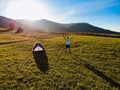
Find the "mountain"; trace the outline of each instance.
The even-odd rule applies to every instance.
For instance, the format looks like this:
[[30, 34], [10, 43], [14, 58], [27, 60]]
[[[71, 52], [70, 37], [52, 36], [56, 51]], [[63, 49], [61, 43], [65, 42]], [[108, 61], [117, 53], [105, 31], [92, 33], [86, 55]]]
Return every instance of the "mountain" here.
[[36, 27], [40, 28], [45, 31], [56, 32], [66, 32], [64, 31], [71, 32], [80, 32], [93, 33], [97, 33], [112, 34], [120, 34], [120, 33], [116, 32], [101, 28], [91, 25], [87, 23], [76, 23], [64, 24], [58, 23], [51, 21], [43, 19], [42, 20], [36, 21]]
[[[64, 24], [58, 23], [51, 21], [43, 19], [42, 20], [34, 21], [34, 24], [32, 24], [32, 27], [30, 23], [25, 24], [30, 27], [31, 27], [31, 29], [40, 31], [39, 30], [39, 29], [46, 32], [80, 32], [93, 33], [97, 33], [112, 34], [120, 34], [120, 33], [116, 32], [101, 28], [91, 25], [87, 23], [76, 23]], [[26, 22], [28, 22], [27, 20]]]
[[11, 23], [14, 23], [15, 27], [19, 27], [23, 28], [23, 31], [27, 33], [28, 32], [79, 32], [92, 33], [96, 33], [111, 34], [120, 34], [119, 32], [115, 32], [110, 30], [105, 29], [95, 26], [92, 25], [87, 23], [75, 23], [65, 24], [59, 23], [44, 19], [35, 21], [25, 20], [15, 20], [1, 16], [0, 17], [0, 27], [6, 27], [9, 23], [13, 22]]
[[43, 19], [41, 20], [34, 21], [26, 20], [16, 20], [18, 25], [24, 28], [25, 30], [30, 31], [39, 31], [50, 32], [61, 31], [65, 31], [66, 28], [60, 24], [55, 22], [50, 21]]
[[[1, 32], [6, 32], [15, 33], [19, 33], [23, 32], [23, 30], [20, 26], [20, 24], [20, 23], [15, 20], [1, 16], [0, 17], [0, 28], [4, 29], [0, 31]], [[21, 26], [25, 26], [23, 25], [21, 25]]]
[[67, 31], [74, 32], [72, 31], [76, 32], [80, 32], [93, 33], [98, 33], [111, 34], [118, 34], [118, 32], [116, 32], [105, 29], [94, 26], [87, 23], [76, 23], [67, 28], [69, 30]]
[[39, 28], [40, 28], [45, 31], [46, 31], [50, 32], [48, 31], [53, 32], [57, 32], [55, 31], [59, 32], [60, 31], [61, 32], [66, 31], [66, 27], [65, 27], [61, 24], [51, 21], [43, 19], [41, 20], [39, 20], [34, 23], [36, 23], [36, 27]]
[[17, 20], [15, 20], [1, 16], [0, 17], [0, 27], [5, 28], [11, 23], [14, 23], [15, 25], [16, 21]]

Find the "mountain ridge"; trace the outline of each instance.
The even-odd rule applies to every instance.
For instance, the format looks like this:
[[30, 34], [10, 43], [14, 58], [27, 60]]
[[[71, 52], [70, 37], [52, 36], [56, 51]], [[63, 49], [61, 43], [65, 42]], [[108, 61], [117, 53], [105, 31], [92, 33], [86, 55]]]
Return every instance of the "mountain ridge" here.
[[79, 23], [81, 22], [77, 23], [69, 23], [67, 24], [59, 23], [52, 21], [44, 19], [34, 21], [30, 20], [18, 19], [20, 20], [15, 20], [1, 16], [0, 17], [0, 27], [4, 27], [8, 25], [8, 23], [12, 23], [11, 22], [15, 23], [15, 26], [18, 27], [20, 26], [21, 27], [25, 30], [23, 31], [36, 31], [51, 32], [80, 32], [91, 33], [95, 33], [110, 34], [120, 34], [120, 32], [117, 32], [106, 29], [104, 29], [100, 27], [95, 26], [85, 22]]

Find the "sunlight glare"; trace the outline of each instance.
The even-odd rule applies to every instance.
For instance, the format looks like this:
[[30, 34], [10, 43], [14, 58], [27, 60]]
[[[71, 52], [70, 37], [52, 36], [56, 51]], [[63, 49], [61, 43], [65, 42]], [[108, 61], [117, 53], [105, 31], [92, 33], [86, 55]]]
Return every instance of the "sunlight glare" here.
[[7, 17], [10, 17], [16, 19], [27, 19], [31, 20], [44, 19], [50, 19], [51, 17], [50, 18], [51, 14], [50, 16], [50, 10], [46, 7], [48, 6], [44, 6], [42, 3], [35, 1], [37, 0], [21, 0], [17, 1], [13, 1], [9, 3], [7, 8], [6, 9], [5, 13]]

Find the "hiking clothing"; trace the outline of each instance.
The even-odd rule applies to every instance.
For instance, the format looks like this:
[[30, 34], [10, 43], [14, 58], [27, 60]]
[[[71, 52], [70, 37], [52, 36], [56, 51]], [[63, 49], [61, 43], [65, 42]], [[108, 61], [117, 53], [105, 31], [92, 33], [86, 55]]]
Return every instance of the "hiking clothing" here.
[[66, 38], [66, 45], [70, 45], [70, 38]]
[[66, 48], [70, 48], [70, 45], [66, 45]]

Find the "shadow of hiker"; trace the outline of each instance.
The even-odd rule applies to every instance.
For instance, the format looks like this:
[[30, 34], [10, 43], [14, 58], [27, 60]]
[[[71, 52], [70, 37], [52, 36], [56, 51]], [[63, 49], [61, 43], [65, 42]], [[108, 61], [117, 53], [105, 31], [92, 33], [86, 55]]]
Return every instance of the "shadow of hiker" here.
[[[36, 43], [33, 48], [33, 51], [32, 51], [34, 58], [35, 61], [39, 70], [45, 73], [46, 72], [48, 71], [49, 67], [48, 60], [45, 50], [41, 44], [40, 43]], [[38, 46], [39, 46], [43, 49], [40, 51], [34, 51], [34, 49]]]
[[[71, 57], [76, 60], [87, 68], [88, 69], [95, 73], [95, 74], [108, 82], [109, 82], [112, 87], [115, 87], [120, 89], [120, 84], [114, 81], [114, 80], [107, 76], [102, 72], [98, 70], [93, 66], [89, 64], [84, 61], [79, 59], [76, 55], [72, 54], [70, 54]], [[81, 61], [82, 62], [80, 62], [80, 61]]]

